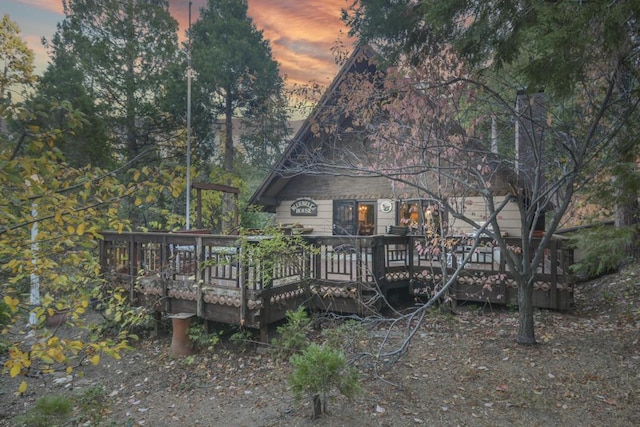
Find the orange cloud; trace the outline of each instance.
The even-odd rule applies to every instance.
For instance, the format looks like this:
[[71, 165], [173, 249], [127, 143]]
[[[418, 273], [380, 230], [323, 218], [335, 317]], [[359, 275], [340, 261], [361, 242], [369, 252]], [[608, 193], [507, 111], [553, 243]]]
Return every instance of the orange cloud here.
[[[327, 85], [339, 71], [330, 49], [339, 38], [351, 49], [351, 43], [346, 37], [347, 29], [340, 20], [341, 10], [350, 4], [353, 0], [249, 0], [249, 15], [258, 29], [263, 31], [264, 37], [270, 41], [274, 58], [280, 65], [281, 73], [286, 76], [289, 84], [298, 83], [302, 84], [313, 81]], [[62, 20], [62, 0], [14, 0], [13, 8], [21, 11], [23, 22], [17, 21], [23, 30], [22, 35], [36, 54], [36, 61], [39, 70], [47, 60], [46, 53], [40, 43], [42, 35], [49, 36], [55, 32], [56, 19]], [[169, 0], [169, 11], [180, 24], [179, 36], [180, 40], [185, 40], [188, 26], [189, 0]], [[192, 0], [192, 24], [198, 19], [200, 8], [207, 6], [207, 0]], [[40, 16], [46, 16], [52, 22], [40, 22]], [[36, 27], [34, 20], [37, 16], [38, 22]]]
[[344, 39], [347, 29], [340, 20], [341, 9], [347, 5], [346, 0], [312, 0], [292, 2], [273, 0], [255, 0], [249, 2], [249, 14], [258, 28], [263, 30], [265, 38], [269, 39], [272, 47], [274, 57], [280, 63], [283, 74], [287, 75], [290, 82], [303, 83], [313, 80], [326, 85], [334, 76], [338, 69], [331, 52], [331, 48], [339, 38]]
[[[297, 83], [302, 84], [315, 81], [321, 84], [327, 84], [332, 80], [338, 69], [331, 52], [331, 48], [340, 37], [350, 47], [346, 34], [348, 30], [340, 20], [341, 9], [348, 6], [350, 0], [300, 0], [294, 1], [272, 0], [249, 0], [249, 15], [258, 29], [263, 31], [264, 37], [270, 41], [274, 58], [280, 65], [281, 73], [286, 76], [289, 84]], [[180, 38], [184, 39], [188, 23], [189, 0], [170, 1], [170, 11], [180, 24]], [[200, 9], [208, 4], [206, 0], [193, 0], [192, 5], [192, 23], [197, 21]]]

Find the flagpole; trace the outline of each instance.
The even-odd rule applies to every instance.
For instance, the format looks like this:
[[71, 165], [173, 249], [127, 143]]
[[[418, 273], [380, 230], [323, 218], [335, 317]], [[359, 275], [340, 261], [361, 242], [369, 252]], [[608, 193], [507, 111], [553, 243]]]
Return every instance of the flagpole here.
[[191, 10], [192, 2], [189, 0], [189, 8], [188, 19], [189, 23], [188, 32], [187, 61], [187, 147], [186, 160], [187, 164], [186, 169], [186, 230], [190, 230], [191, 179], [190, 175], [191, 169], [191, 79], [192, 75], [191, 62]]

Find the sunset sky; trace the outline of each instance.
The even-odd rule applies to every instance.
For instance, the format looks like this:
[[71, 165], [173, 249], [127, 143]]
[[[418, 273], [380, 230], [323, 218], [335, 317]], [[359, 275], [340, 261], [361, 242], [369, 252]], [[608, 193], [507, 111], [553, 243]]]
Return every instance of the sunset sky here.
[[[326, 86], [332, 80], [338, 69], [331, 52], [331, 47], [339, 38], [349, 45], [346, 35], [347, 29], [340, 20], [341, 8], [346, 8], [353, 0], [249, 0], [249, 14], [257, 28], [263, 31], [264, 37], [270, 40], [274, 57], [280, 64], [281, 73], [287, 76], [289, 83], [306, 83], [313, 80]], [[38, 74], [43, 70], [48, 59], [40, 41], [42, 37], [50, 38], [56, 30], [56, 24], [64, 18], [61, 0], [0, 0], [0, 15], [9, 14], [10, 18], [20, 26], [22, 37], [36, 54], [36, 65]], [[169, 0], [171, 14], [179, 21], [181, 27], [179, 37], [183, 39], [188, 23], [188, 0]], [[207, 0], [192, 0], [192, 24], [197, 20], [200, 8], [206, 6]]]

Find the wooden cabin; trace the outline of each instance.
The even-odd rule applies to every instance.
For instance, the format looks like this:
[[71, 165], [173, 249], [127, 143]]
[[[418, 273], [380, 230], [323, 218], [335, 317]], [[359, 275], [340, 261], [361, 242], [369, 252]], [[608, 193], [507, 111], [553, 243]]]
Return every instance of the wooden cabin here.
[[[455, 274], [455, 284], [449, 289], [453, 299], [495, 304], [517, 304], [518, 285], [489, 237], [480, 236], [480, 246], [468, 243], [476, 228], [471, 224], [454, 222], [436, 200], [398, 189], [392, 180], [382, 177], [361, 177], [317, 173], [310, 161], [308, 170], [288, 168], [293, 162], [323, 147], [322, 134], [316, 131], [324, 109], [334, 103], [349, 73], [372, 73], [371, 51], [360, 45], [346, 62], [310, 117], [305, 120], [284, 154], [250, 199], [250, 203], [274, 214], [277, 223], [292, 233], [304, 234], [304, 240], [317, 250], [308, 252], [301, 249], [296, 268], [287, 258], [265, 267], [262, 260], [244, 256], [237, 236], [176, 233], [128, 233], [104, 232], [101, 253], [102, 271], [108, 281], [129, 290], [131, 302], [147, 305], [158, 313], [179, 313], [259, 329], [263, 340], [267, 340], [269, 325], [285, 318], [286, 311], [304, 305], [310, 309], [367, 314], [380, 308], [380, 296], [402, 293], [416, 297], [430, 297], [441, 284]], [[537, 271], [534, 288], [534, 306], [566, 310], [573, 305], [573, 278], [569, 273], [573, 252], [559, 239], [553, 239], [546, 250], [546, 258]], [[511, 248], [521, 248], [519, 215], [515, 204], [508, 205], [497, 220]], [[455, 242], [448, 254], [420, 250], [426, 232], [437, 229], [444, 224]], [[452, 199], [448, 203], [462, 206], [467, 217], [476, 218], [478, 227], [487, 221], [486, 205], [480, 196], [466, 195], [464, 201]], [[337, 115], [332, 126], [351, 127], [347, 117]], [[264, 236], [255, 236], [251, 244], [259, 245]], [[455, 270], [464, 259], [464, 271]]]
[[[305, 120], [280, 160], [265, 178], [249, 200], [250, 205], [259, 206], [266, 212], [275, 214], [276, 223], [287, 229], [302, 233], [323, 236], [333, 235], [360, 236], [407, 233], [431, 226], [439, 214], [439, 220], [446, 221], [449, 234], [458, 235], [469, 235], [486, 222], [488, 215], [484, 199], [478, 195], [466, 195], [463, 200], [451, 200], [452, 205], [459, 206], [458, 211], [477, 222], [477, 227], [451, 219], [435, 200], [422, 196], [410, 188], [398, 189], [398, 184], [390, 179], [378, 176], [355, 177], [342, 174], [318, 173], [311, 163], [307, 171], [302, 169], [292, 161], [311, 154], [314, 149], [327, 150], [331, 146], [322, 139], [331, 137], [316, 130], [323, 128], [327, 110], [336, 104], [336, 98], [349, 86], [348, 79], [350, 73], [375, 73], [374, 52], [365, 46], [358, 46], [341, 69], [310, 116]], [[520, 217], [516, 203], [507, 205], [498, 218], [503, 235], [514, 237], [521, 236]], [[350, 127], [349, 118], [343, 115], [337, 122], [329, 125], [344, 128]], [[503, 184], [503, 195], [496, 198], [496, 205], [502, 201], [501, 197], [509, 197], [508, 187]], [[356, 146], [358, 141], [347, 137], [339, 142]], [[542, 221], [537, 227], [545, 229]]]

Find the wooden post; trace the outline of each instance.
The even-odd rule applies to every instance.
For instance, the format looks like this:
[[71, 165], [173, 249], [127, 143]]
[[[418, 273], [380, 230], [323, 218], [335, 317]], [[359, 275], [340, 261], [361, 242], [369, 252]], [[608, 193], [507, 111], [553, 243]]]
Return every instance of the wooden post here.
[[237, 251], [237, 265], [238, 285], [240, 293], [240, 324], [243, 328], [246, 323], [246, 306], [247, 304], [246, 297], [247, 292], [246, 291], [248, 275], [248, 271], [246, 271], [244, 264], [242, 261], [243, 254], [242, 251], [242, 246], [238, 246]]
[[162, 325], [161, 320], [161, 316], [162, 316], [160, 311], [154, 310], [153, 315], [152, 313], [154, 327], [153, 334], [155, 337], [159, 337], [161, 334], [161, 327]]
[[[558, 278], [558, 274], [557, 267], [559, 246], [557, 240], [551, 240], [549, 244], [550, 260], [550, 272], [551, 284], [549, 292], [551, 293], [550, 298], [550, 302], [551, 308], [555, 310], [559, 309], [558, 304], [558, 291], [557, 286]], [[542, 262], [544, 266], [544, 256]]]
[[129, 266], [129, 303], [132, 304], [134, 300], [134, 290], [135, 284], [137, 277], [137, 270], [136, 266], [137, 262], [136, 252], [135, 235], [131, 233], [128, 246]]
[[203, 295], [202, 291], [203, 285], [202, 268], [202, 264], [204, 260], [204, 255], [203, 240], [201, 236], [196, 237], [195, 258], [195, 276], [197, 292], [197, 309], [196, 307], [197, 316], [204, 319], [203, 306]]

